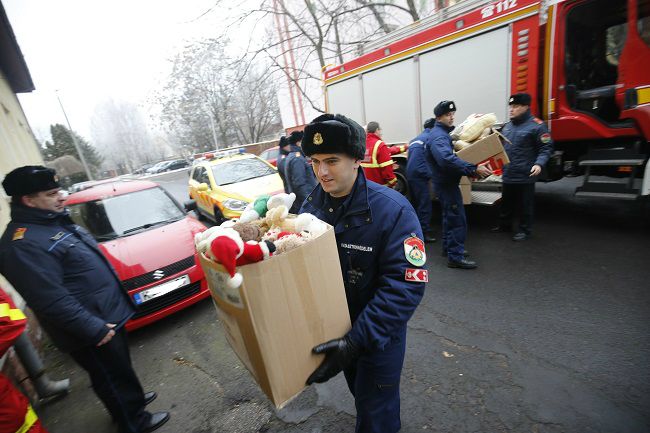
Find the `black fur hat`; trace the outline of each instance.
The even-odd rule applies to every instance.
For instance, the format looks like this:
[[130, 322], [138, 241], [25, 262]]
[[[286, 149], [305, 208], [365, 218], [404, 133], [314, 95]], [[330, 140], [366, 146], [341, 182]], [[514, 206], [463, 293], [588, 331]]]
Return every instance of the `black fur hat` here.
[[434, 115], [437, 117], [443, 116], [443, 115], [448, 113], [457, 111], [457, 109], [456, 104], [452, 101], [444, 100], [439, 103], [434, 109]]
[[526, 106], [530, 106], [532, 98], [530, 94], [528, 93], [523, 92], [521, 93], [512, 94], [509, 100], [509, 105], [514, 105], [514, 104]]
[[288, 138], [290, 144], [295, 144], [301, 141], [304, 135], [303, 131], [297, 130], [296, 131], [292, 131]]
[[433, 127], [435, 123], [435, 119], [431, 118], [428, 118], [424, 123], [424, 128], [427, 129], [433, 128]]
[[364, 159], [366, 148], [366, 134], [363, 128], [354, 121], [340, 114], [324, 114], [314, 119], [304, 128], [304, 136], [302, 142], [302, 149], [307, 156], [318, 154], [344, 153], [349, 155], [356, 159]]
[[7, 195], [12, 196], [22, 196], [44, 191], [52, 190], [61, 186], [55, 170], [42, 166], [24, 166], [15, 169], [6, 175], [5, 179], [3, 180], [2, 185]]
[[289, 137], [283, 135], [283, 136], [280, 137], [279, 142], [278, 144], [281, 148], [289, 145]]

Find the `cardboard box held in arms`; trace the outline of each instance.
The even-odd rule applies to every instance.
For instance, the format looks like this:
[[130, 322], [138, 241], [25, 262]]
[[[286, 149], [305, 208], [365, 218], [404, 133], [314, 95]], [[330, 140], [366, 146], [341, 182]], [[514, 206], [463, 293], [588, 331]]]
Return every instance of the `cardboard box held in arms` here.
[[487, 162], [487, 167], [491, 170], [495, 170], [502, 167], [510, 162], [506, 153], [497, 134], [494, 133], [458, 151], [456, 154], [460, 159], [473, 164], [480, 164]]
[[224, 268], [201, 254], [200, 259], [216, 309], [230, 345], [273, 404], [280, 409], [305, 388], [307, 378], [320, 364], [325, 357], [311, 354], [312, 347], [329, 340], [342, 337], [351, 327], [335, 238], [333, 230], [330, 226], [327, 231], [315, 239], [281, 255], [273, 256], [266, 260], [237, 268], [243, 277], [243, 283], [236, 289], [227, 288], [226, 283], [228, 276]]

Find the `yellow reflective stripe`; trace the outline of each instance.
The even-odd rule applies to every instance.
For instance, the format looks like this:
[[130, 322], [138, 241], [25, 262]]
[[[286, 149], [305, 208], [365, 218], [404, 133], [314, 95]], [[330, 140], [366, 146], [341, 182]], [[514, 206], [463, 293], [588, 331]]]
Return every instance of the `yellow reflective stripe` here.
[[387, 161], [383, 163], [377, 165], [377, 167], [385, 167], [389, 165], [392, 165], [393, 163], [393, 161], [391, 160], [389, 161]]
[[383, 141], [379, 140], [375, 143], [373, 150], [372, 159], [372, 163], [377, 164], [377, 154], [380, 142], [381, 144], [382, 142]]
[[25, 416], [25, 419], [23, 425], [15, 432], [18, 433], [27, 433], [30, 428], [35, 424], [38, 419], [38, 418], [34, 411], [32, 407], [28, 403], [28, 410]]
[[26, 317], [21, 310], [17, 309], [12, 309], [8, 303], [0, 303], [0, 318], [5, 317], [9, 317], [10, 320], [19, 320], [26, 319]]
[[637, 105], [640, 105], [645, 104], [650, 102], [650, 87], [648, 88], [643, 88], [637, 89]]
[[386, 162], [382, 164], [378, 164], [377, 161], [377, 154], [379, 146], [379, 144], [383, 142], [379, 139], [375, 144], [373, 150], [370, 163], [361, 163], [361, 166], [365, 168], [379, 168], [393, 163], [392, 160]]
[[395, 178], [391, 179], [393, 180], [388, 181], [385, 185], [387, 186], [392, 184], [396, 182], [397, 179]]

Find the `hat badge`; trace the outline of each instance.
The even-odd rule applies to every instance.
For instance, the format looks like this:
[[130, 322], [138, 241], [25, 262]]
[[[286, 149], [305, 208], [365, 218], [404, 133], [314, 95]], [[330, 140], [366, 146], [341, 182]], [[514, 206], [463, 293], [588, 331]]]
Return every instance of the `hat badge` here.
[[55, 174], [53, 177], [54, 182], [58, 182], [59, 180], [58, 176]]
[[313, 138], [313, 144], [318, 145], [322, 144], [323, 143], [323, 139], [320, 133], [316, 133]]
[[511, 97], [509, 101], [510, 103], [514, 102], [514, 98]]
[[454, 109], [454, 104], [450, 104], [449, 107], [450, 109]]

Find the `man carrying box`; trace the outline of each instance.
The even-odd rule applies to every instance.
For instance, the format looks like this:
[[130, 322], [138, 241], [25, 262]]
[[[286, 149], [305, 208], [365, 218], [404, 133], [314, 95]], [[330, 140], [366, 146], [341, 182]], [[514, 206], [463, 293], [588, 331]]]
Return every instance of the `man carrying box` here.
[[356, 432], [398, 432], [401, 427], [400, 414], [399, 384], [405, 352], [407, 323], [422, 298], [427, 278], [425, 246], [418, 218], [410, 203], [398, 192], [367, 180], [363, 170], [359, 169], [365, 153], [365, 133], [361, 126], [342, 115], [326, 114], [318, 117], [305, 127], [302, 147], [306, 155], [312, 157], [313, 169], [320, 184], [309, 196], [299, 212], [309, 212], [334, 226], [352, 328], [346, 335], [314, 347], [312, 352], [325, 355], [325, 359], [307, 380], [307, 384], [323, 383], [343, 371], [350, 390], [354, 396], [357, 413]]
[[459, 183], [462, 176], [478, 177], [485, 177], [492, 173], [484, 164], [479, 165], [471, 164], [460, 159], [454, 154], [452, 140], [450, 133], [453, 129], [454, 116], [457, 108], [454, 102], [445, 100], [439, 103], [434, 109], [436, 122], [425, 144], [428, 150], [426, 154], [431, 168], [434, 190], [441, 204], [443, 220], [442, 229], [442, 242], [443, 254], [448, 256], [448, 267], [452, 268], [471, 269], [478, 267], [475, 261], [466, 260], [464, 246], [467, 230], [467, 225], [461, 191], [459, 187]]
[[511, 96], [509, 103], [510, 122], [503, 127], [502, 133], [506, 140], [503, 144], [511, 163], [503, 167], [503, 180], [501, 210], [499, 226], [493, 228], [491, 232], [502, 232], [511, 230], [512, 221], [518, 207], [520, 216], [519, 231], [513, 236], [512, 241], [524, 241], [531, 235], [534, 203], [534, 197], [535, 183], [543, 167], [549, 159], [553, 149], [553, 142], [546, 126], [543, 121], [533, 116], [530, 111], [531, 95], [527, 93], [518, 93]]

